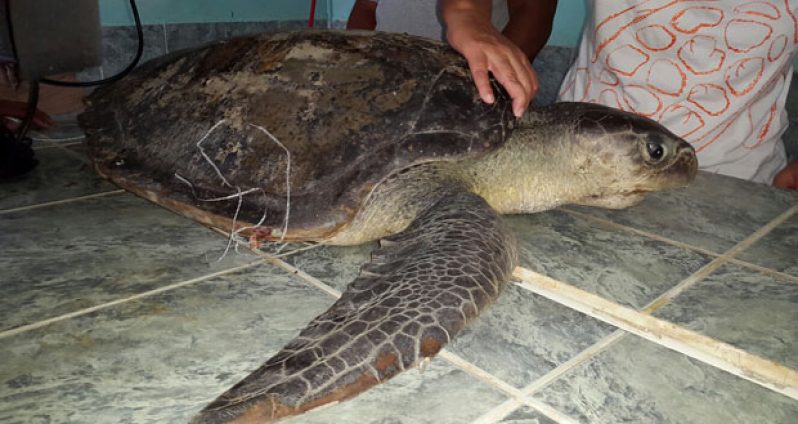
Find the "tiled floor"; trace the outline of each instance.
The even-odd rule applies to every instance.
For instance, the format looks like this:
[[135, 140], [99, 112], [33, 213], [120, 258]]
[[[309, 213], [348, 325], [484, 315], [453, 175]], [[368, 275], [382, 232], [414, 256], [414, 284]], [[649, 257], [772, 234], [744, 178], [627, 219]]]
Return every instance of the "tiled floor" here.
[[[209, 401], [258, 366], [334, 300], [366, 260], [372, 246], [316, 248], [274, 261], [244, 250], [221, 257], [228, 243], [225, 237], [124, 192], [97, 178], [91, 171], [79, 143], [42, 142], [36, 153], [42, 164], [27, 178], [0, 186], [0, 423], [183, 423]], [[410, 371], [350, 401], [285, 421], [292, 423], [681, 423], [798, 423], [798, 401], [613, 327], [513, 284], [498, 302], [423, 372]], [[585, 208], [566, 208], [530, 216], [506, 218], [521, 241], [522, 266], [634, 309], [647, 310], [658, 317], [798, 370], [798, 194], [722, 177], [702, 174], [693, 186], [683, 191], [657, 195], [632, 209], [616, 212]]]

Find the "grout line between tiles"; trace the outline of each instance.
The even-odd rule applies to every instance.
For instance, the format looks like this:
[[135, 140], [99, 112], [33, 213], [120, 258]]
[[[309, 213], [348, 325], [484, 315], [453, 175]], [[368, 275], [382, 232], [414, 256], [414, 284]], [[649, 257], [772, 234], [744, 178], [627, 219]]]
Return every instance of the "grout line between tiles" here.
[[[575, 356], [535, 380], [526, 386], [521, 391], [525, 397], [529, 397], [566, 374], [613, 345], [628, 335], [625, 331], [618, 329], [609, 335], [604, 337], [589, 347], [583, 350]], [[509, 400], [489, 411], [473, 424], [490, 424], [495, 423], [503, 419], [522, 405], [513, 399]], [[515, 407], [511, 409], [510, 403], [514, 403]]]
[[788, 281], [789, 282], [798, 284], [798, 276], [788, 274], [769, 268], [758, 265], [738, 259], [734, 258], [729, 258], [728, 262], [742, 267], [749, 268], [772, 277]]
[[[507, 383], [444, 349], [440, 354], [444, 359], [473, 376], [508, 394], [511, 398], [481, 416], [474, 423], [491, 423], [502, 419], [524, 404], [558, 422], [573, 422], [573, 419], [561, 413], [552, 407], [529, 396], [555, 381], [570, 371], [624, 338], [628, 333], [621, 330], [617, 330], [530, 384], [520, 391]], [[745, 265], [753, 265], [743, 261], [734, 260], [734, 257], [752, 245], [790, 217], [798, 210], [797, 204], [777, 217], [723, 254], [719, 254], [703, 248], [674, 240], [579, 212], [563, 209], [566, 213], [592, 221], [597, 222], [669, 244], [715, 257], [711, 262], [705, 265], [646, 306], [641, 313], [650, 314], [669, 302], [679, 294], [717, 269], [724, 263], [732, 261]], [[265, 253], [254, 250], [270, 262], [295, 274], [307, 282], [333, 296], [339, 297], [341, 293], [328, 285], [280, 259], [270, 257]], [[763, 268], [755, 265], [751, 268]], [[656, 344], [661, 344], [653, 339]]]
[[523, 406], [524, 404], [514, 398], [509, 398], [500, 404], [492, 408], [472, 422], [470, 424], [495, 424], [502, 420]]
[[661, 346], [677, 352], [791, 398], [798, 400], [798, 372], [775, 362], [751, 353], [714, 338], [702, 334], [666, 320], [655, 317], [646, 312], [627, 307], [543, 275], [519, 267], [515, 269], [513, 275], [523, 281], [519, 284], [531, 291], [591, 317], [598, 319]]
[[257, 261], [208, 274], [180, 282], [161, 287], [151, 290], [79, 310], [40, 321], [0, 332], [0, 339], [10, 337], [25, 332], [40, 328], [54, 323], [81, 316], [114, 306], [148, 297], [200, 282], [220, 276], [255, 267], [264, 264], [264, 260], [258, 259]]
[[[337, 290], [318, 279], [310, 275], [294, 266], [259, 249], [254, 249], [245, 243], [234, 241], [234, 243], [238, 243], [239, 246], [243, 247], [274, 265], [279, 267], [303, 279], [308, 283], [332, 296], [337, 298], [341, 296], [341, 292]], [[208, 227], [213, 231], [225, 237], [229, 237], [230, 233], [216, 227]]]
[[162, 28], [163, 44], [164, 50], [164, 54], [168, 54], [169, 52], [167, 34], [167, 29], [166, 24], [167, 23], [163, 22], [161, 24]]
[[439, 357], [443, 358], [448, 362], [480, 380], [514, 398], [519, 399], [523, 397], [521, 391], [510, 384], [489, 373], [454, 353], [446, 349], [442, 349], [439, 353]]
[[341, 292], [312, 276], [288, 263], [280, 259], [271, 257], [267, 253], [260, 252], [259, 254], [269, 262], [303, 279], [308, 283], [330, 295], [338, 299], [342, 294]]
[[[792, 281], [798, 281], [795, 277], [732, 258], [737, 254], [763, 237], [798, 211], [798, 205], [795, 205], [775, 218], [725, 253], [721, 255], [683, 243], [672, 240], [579, 212], [564, 209], [560, 209], [573, 215], [645, 236], [686, 248], [691, 248], [700, 252], [718, 257], [686, 278], [676, 286], [680, 288], [674, 291], [680, 293], [699, 280], [698, 275], [705, 276], [716, 269], [725, 262], [733, 263], [757, 269], [762, 272], [768, 271]], [[572, 358], [531, 383], [522, 389], [525, 396], [530, 396], [561, 377], [570, 371], [621, 340], [629, 334], [619, 329], [581, 352]], [[522, 405], [514, 399], [510, 399], [487, 412], [474, 423], [484, 424], [498, 422]], [[648, 304], [642, 311], [648, 313], [655, 311], [667, 303], [664, 299], [667, 295], [670, 300], [674, 298], [674, 292], [668, 291]]]
[[786, 221], [794, 214], [798, 211], [798, 204], [796, 204], [778, 216], [730, 249], [722, 255], [730, 258], [736, 256], [744, 250], [749, 247], [769, 233], [779, 225], [780, 225]]
[[609, 335], [604, 337], [589, 347], [583, 350], [578, 354], [537, 379], [524, 387], [523, 392], [525, 396], [531, 395], [554, 381], [566, 373], [574, 369], [589, 359], [602, 352], [619, 341], [628, 333], [619, 329]]
[[93, 165], [91, 160], [86, 156], [79, 153], [71, 149], [67, 148], [69, 146], [59, 145], [55, 146], [66, 154], [74, 158], [91, 167]]
[[[718, 268], [724, 263], [731, 260], [733, 255], [739, 254], [743, 250], [762, 238], [774, 228], [784, 222], [798, 210], [798, 204], [786, 211], [742, 241], [725, 253], [699, 269], [674, 287], [649, 303], [642, 311], [650, 314], [666, 304], [686, 289]], [[530, 395], [541, 389], [569, 371], [623, 338], [628, 334], [619, 330], [603, 339], [565, 363], [551, 371], [524, 388], [524, 394]], [[619, 228], [637, 230], [618, 224], [610, 223]], [[577, 213], [576, 215], [594, 218], [588, 215]], [[595, 220], [602, 222], [605, 220], [597, 219]]]
[[643, 308], [640, 311], [646, 313], [651, 314], [673, 300], [676, 297], [702, 279], [708, 276], [727, 262], [727, 258], [722, 255], [701, 267], [696, 271], [663, 293]]
[[610, 220], [598, 217], [585, 213], [566, 208], [560, 208], [559, 210], [580, 218], [605, 225], [609, 227], [629, 232], [651, 239], [669, 244], [678, 247], [716, 257], [723, 255], [708, 249], [671, 239], [657, 234], [642, 230], [622, 224], [617, 223]]
[[525, 397], [522, 391], [507, 383], [495, 376], [471, 363], [460, 356], [443, 348], [439, 353], [439, 356], [460, 369], [481, 381], [501, 391], [512, 398], [507, 400], [521, 405], [527, 405], [557, 423], [564, 424], [575, 424], [576, 421], [553, 407], [538, 400]]
[[0, 210], [0, 215], [37, 209], [52, 206], [70, 203], [85, 200], [119, 194], [127, 192], [121, 189], [109, 191], [71, 198], [48, 202], [25, 206], [2, 210]]
[[83, 136], [79, 139], [75, 136], [75, 141], [61, 141], [58, 139], [38, 139], [34, 140], [33, 146], [31, 147], [34, 151], [45, 150], [54, 148], [59, 147], [65, 147], [78, 146], [84, 143], [77, 140], [83, 140]]
[[[779, 278], [787, 280], [791, 282], [798, 283], [798, 276], [794, 276], [765, 267], [746, 261], [734, 258], [740, 251], [731, 252], [736, 248], [743, 250], [760, 239], [767, 233], [777, 226], [783, 223], [798, 211], [798, 205], [795, 205], [758, 230], [746, 239], [740, 242], [725, 253], [718, 253], [707, 249], [660, 236], [656, 234], [641, 230], [588, 214], [581, 212], [565, 208], [559, 210], [580, 218], [632, 233], [689, 250], [694, 251], [718, 258], [723, 258], [727, 261], [739, 266], [751, 269], [757, 272], [770, 275]], [[757, 234], [767, 228], [764, 234]]]
[[661, 295], [654, 301], [641, 310], [649, 315], [671, 301], [680, 294], [700, 280], [716, 270], [768, 234], [768, 233], [791, 217], [798, 209], [798, 205], [795, 205], [786, 211], [778, 216], [738, 243], [720, 256], [710, 262], [672, 288]]
[[[484, 382], [494, 388], [529, 406], [547, 417], [560, 424], [576, 424], [576, 421], [550, 406], [537, 400], [525, 398], [518, 389], [467, 361], [461, 357], [443, 348], [439, 353], [439, 356], [468, 374]], [[341, 292], [332, 287], [315, 277], [282, 260], [257, 249], [252, 249], [244, 243], [238, 243], [273, 264], [304, 280], [309, 284], [336, 298], [341, 297]], [[211, 229], [223, 236], [230, 235], [218, 228]]]

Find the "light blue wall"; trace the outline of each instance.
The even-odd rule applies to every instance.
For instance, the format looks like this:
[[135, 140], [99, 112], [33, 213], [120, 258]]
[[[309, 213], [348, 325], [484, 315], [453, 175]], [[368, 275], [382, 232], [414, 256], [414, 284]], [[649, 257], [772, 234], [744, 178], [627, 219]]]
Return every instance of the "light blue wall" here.
[[[309, 12], [311, 0], [136, 0], [142, 20], [146, 24], [208, 22], [254, 21], [293, 20], [307, 20]], [[579, 40], [580, 33], [586, 12], [586, 0], [559, 0], [554, 25], [549, 44], [560, 46], [576, 46]], [[131, 25], [133, 21], [128, 0], [99, 0], [101, 21], [105, 26]], [[333, 21], [345, 21], [355, 0], [317, 0], [316, 19], [325, 19], [331, 15]], [[794, 63], [798, 69], [798, 57]]]
[[582, 0], [559, 0], [551, 36], [548, 42], [550, 45], [576, 47], [579, 42], [582, 28], [586, 14], [586, 3]]
[[[215, 22], [294, 20], [305, 20], [309, 17], [310, 0], [136, 0], [143, 24], [180, 23]], [[99, 0], [101, 22], [105, 26], [131, 25], [133, 21], [128, 0]], [[328, 15], [329, 0], [317, 0], [316, 19], [326, 19]]]
[[[177, 23], [286, 20], [304, 20], [308, 18], [311, 0], [135, 0], [144, 24]], [[578, 41], [579, 34], [585, 14], [585, 0], [560, 0], [550, 43], [554, 45], [575, 46]], [[99, 0], [101, 21], [104, 26], [131, 25], [133, 21], [128, 0]], [[317, 0], [316, 19], [327, 19], [328, 10], [332, 10], [332, 20], [343, 21], [347, 19], [355, 0]]]
[[355, 0], [332, 0], [332, 14], [333, 20], [337, 20], [344, 21], [348, 19], [349, 13]]

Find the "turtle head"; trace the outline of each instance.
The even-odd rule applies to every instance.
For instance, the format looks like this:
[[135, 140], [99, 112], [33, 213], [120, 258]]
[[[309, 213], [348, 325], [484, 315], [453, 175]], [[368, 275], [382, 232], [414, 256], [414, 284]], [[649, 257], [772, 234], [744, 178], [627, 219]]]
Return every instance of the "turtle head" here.
[[474, 191], [485, 198], [500, 213], [516, 213], [535, 212], [567, 203], [613, 208], [628, 207], [641, 201], [646, 193], [686, 186], [696, 175], [697, 162], [693, 148], [686, 142], [653, 120], [604, 106], [586, 103], [558, 103], [548, 107], [531, 111], [511, 134], [504, 146], [482, 160], [476, 161], [472, 170]]
[[574, 115], [576, 119], [573, 146], [575, 172], [583, 175], [578, 179], [584, 183], [587, 192], [577, 203], [594, 206], [617, 208], [630, 206], [640, 201], [646, 193], [683, 187], [693, 180], [697, 171], [697, 161], [695, 152], [691, 145], [655, 121], [638, 115], [597, 105], [588, 105]]

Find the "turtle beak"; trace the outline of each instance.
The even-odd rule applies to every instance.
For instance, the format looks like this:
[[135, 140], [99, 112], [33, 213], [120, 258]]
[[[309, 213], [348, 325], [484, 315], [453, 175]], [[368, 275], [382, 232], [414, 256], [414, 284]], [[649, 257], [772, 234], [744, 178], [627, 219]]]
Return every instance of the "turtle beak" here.
[[667, 182], [665, 185], [671, 188], [683, 187], [688, 185], [696, 176], [698, 167], [698, 163], [694, 148], [686, 141], [679, 139], [677, 143], [675, 156], [670, 166], [664, 169], [660, 174], [663, 182]]

